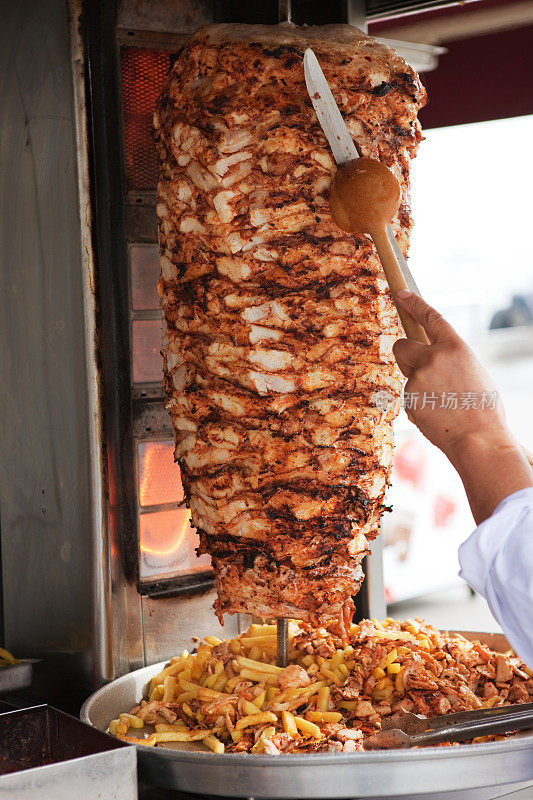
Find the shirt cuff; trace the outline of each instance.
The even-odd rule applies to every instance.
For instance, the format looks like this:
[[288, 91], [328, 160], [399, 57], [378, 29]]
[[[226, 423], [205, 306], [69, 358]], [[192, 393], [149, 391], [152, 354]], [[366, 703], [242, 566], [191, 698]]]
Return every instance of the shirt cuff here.
[[478, 526], [466, 541], [459, 547], [459, 560], [461, 568], [459, 575], [476, 591], [486, 597], [487, 579], [495, 559], [506, 540], [520, 520], [533, 506], [533, 487], [529, 487], [513, 493], [500, 502], [490, 517]]

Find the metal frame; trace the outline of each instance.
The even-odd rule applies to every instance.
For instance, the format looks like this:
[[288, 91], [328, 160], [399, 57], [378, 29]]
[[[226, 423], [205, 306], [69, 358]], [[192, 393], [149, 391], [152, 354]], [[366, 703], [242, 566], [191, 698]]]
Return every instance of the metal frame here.
[[440, 9], [449, 6], [465, 4], [480, 1], [478, 0], [366, 0], [366, 14], [368, 21], [375, 21], [392, 17], [402, 16]]
[[[139, 469], [138, 458], [138, 444], [142, 441], [156, 440], [162, 437], [172, 439], [173, 433], [168, 414], [163, 406], [163, 391], [161, 385], [151, 382], [135, 384], [133, 380], [133, 364], [130, 362], [130, 373], [132, 404], [132, 434], [134, 440], [133, 466], [136, 488], [138, 484]], [[135, 582], [139, 595], [159, 598], [212, 589], [214, 584], [213, 570], [206, 570], [196, 573], [169, 576], [152, 579], [141, 579], [139, 569], [140, 531], [137, 523], [135, 529], [135, 540], [130, 542], [130, 546], [134, 545], [137, 554]], [[123, 47], [160, 50], [179, 49], [186, 39], [184, 34], [120, 29], [116, 32], [117, 54], [117, 90], [120, 96], [121, 79], [120, 66], [120, 52]], [[125, 231], [127, 258], [125, 268], [125, 279], [128, 286], [128, 330], [131, 343], [133, 320], [160, 320], [161, 314], [159, 310], [135, 311], [131, 310], [131, 271], [130, 248], [133, 244], [144, 245], [157, 243], [157, 230], [154, 237], [149, 235], [142, 241], [137, 241], [135, 235], [126, 226]], [[128, 191], [123, 193], [124, 209], [141, 206], [155, 217], [156, 191]], [[118, 111], [122, 175], [125, 165], [122, 104], [119, 102]], [[142, 422], [148, 409], [155, 426], [151, 425], [150, 435], [146, 435]], [[135, 490], [136, 512], [136, 524], [139, 520], [140, 508]], [[154, 401], [147, 410], [146, 403]]]
[[101, 498], [105, 497], [106, 468], [102, 446], [104, 439], [104, 423], [102, 411], [102, 385], [98, 361], [97, 332], [96, 320], [98, 312], [95, 288], [97, 280], [92, 234], [93, 218], [91, 200], [88, 147], [87, 102], [85, 79], [85, 54], [79, 26], [82, 13], [82, 0], [69, 0], [72, 69], [78, 174], [78, 189], [81, 229], [81, 257], [82, 261], [86, 364], [89, 414], [89, 454], [91, 470], [91, 508], [93, 568], [93, 604], [95, 647], [94, 656], [97, 672], [103, 674], [107, 672], [106, 642], [110, 617], [106, 588], [109, 556], [107, 547], [108, 535], [100, 535], [107, 530], [107, 519]]
[[102, 564], [104, 592], [95, 598], [95, 610], [99, 618], [100, 641], [98, 678], [102, 680], [127, 671], [132, 665], [145, 663], [142, 642], [142, 610], [135, 586], [137, 562], [126, 546], [136, 531], [134, 498], [132, 421], [129, 385], [130, 361], [128, 300], [117, 265], [124, 264], [126, 259], [121, 174], [114, 166], [121, 159], [116, 111], [118, 107], [117, 83], [110, 79], [116, 63], [114, 32], [116, 3], [95, 1], [83, 3], [82, 27], [87, 63], [88, 92], [87, 103], [90, 137], [91, 192], [94, 212], [92, 235], [98, 268], [99, 355], [103, 386], [102, 393], [105, 415], [105, 451], [107, 481], [101, 497], [94, 497], [95, 504], [105, 499], [107, 528], [102, 534], [104, 553]]
[[[101, 532], [104, 544], [103, 568], [105, 596], [98, 599], [104, 642], [98, 670], [99, 679], [108, 679], [171, 654], [181, 647], [190, 647], [191, 625], [195, 623], [195, 633], [222, 632], [209, 607], [214, 597], [212, 572], [147, 581], [139, 581], [137, 494], [136, 475], [136, 442], [161, 434], [172, 438], [168, 417], [161, 403], [162, 390], [154, 385], [141, 386], [133, 393], [131, 377], [130, 290], [128, 275], [128, 243], [153, 243], [157, 241], [153, 194], [124, 196], [120, 80], [120, 42], [141, 47], [168, 46], [171, 40], [179, 47], [185, 35], [150, 34], [144, 39], [138, 31], [116, 30], [117, 2], [84, 0], [83, 29], [88, 71], [88, 108], [90, 139], [91, 193], [94, 210], [93, 238], [98, 277], [99, 347], [105, 414], [105, 452], [109, 490], [105, 498], [108, 529]], [[226, 624], [230, 634], [238, 630], [241, 619], [237, 616]], [[146, 437], [146, 417], [152, 420], [150, 436]]]
[[[134, 434], [136, 430], [133, 399], [162, 398], [162, 389], [151, 384], [137, 386], [132, 395], [131, 322], [134, 318], [156, 318], [156, 313], [144, 312], [133, 314], [130, 309], [129, 248], [125, 223], [125, 207], [128, 203], [124, 196], [123, 175], [123, 130], [120, 96], [120, 41], [129, 43], [135, 37], [135, 46], [146, 47], [155, 40], [167, 46], [171, 37], [148, 36], [146, 41], [137, 33], [130, 39], [127, 31], [121, 31], [120, 39], [116, 37], [116, 3], [86, 3], [85, 28], [88, 57], [92, 134], [93, 193], [95, 204], [95, 246], [98, 254], [100, 299], [101, 353], [106, 415], [106, 439], [109, 469], [110, 492], [116, 492], [109, 505], [110, 531], [119, 531], [117, 543], [122, 554], [124, 577], [148, 595], [150, 591], [148, 582], [140, 582], [138, 555], [139, 539], [137, 519], [136, 455]], [[153, 209], [152, 196], [144, 200]], [[164, 581], [158, 581], [158, 593]]]
[[[120, 105], [116, 64], [116, 44], [114, 34], [116, 7], [114, 0], [95, 0], [84, 5], [84, 27], [89, 77], [92, 191], [94, 206], [94, 226], [93, 233], [98, 263], [100, 317], [99, 322], [101, 333], [100, 346], [106, 418], [106, 439], [109, 482], [109, 509], [111, 534], [118, 533], [121, 545], [130, 542], [136, 527], [135, 490], [133, 474], [133, 424], [131, 403], [124, 401], [131, 396], [130, 375], [129, 297], [127, 284], [123, 280], [127, 261], [122, 182], [122, 169], [116, 168], [123, 163], [120, 145], [120, 123], [117, 112]], [[136, 579], [136, 563], [127, 553], [127, 547], [119, 547], [123, 554], [123, 566], [126, 579]]]

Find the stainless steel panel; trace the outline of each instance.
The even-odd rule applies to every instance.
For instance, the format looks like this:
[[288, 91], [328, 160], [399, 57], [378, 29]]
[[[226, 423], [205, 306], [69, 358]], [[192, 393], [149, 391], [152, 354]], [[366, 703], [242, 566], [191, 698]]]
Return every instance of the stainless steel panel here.
[[172, 438], [173, 432], [169, 412], [164, 408], [162, 398], [157, 401], [147, 400], [137, 401], [133, 403], [134, 415], [134, 436], [137, 438], [149, 439], [150, 438]]
[[31, 0], [23, 5], [7, 7], [0, 35], [0, 65], [3, 91], [0, 157], [3, 167], [0, 189], [0, 255], [2, 260], [0, 337], [2, 346], [0, 417], [1, 433], [0, 480], [4, 614], [7, 646], [18, 655], [59, 654], [44, 660], [40, 669], [54, 674], [60, 703], [65, 672], [81, 691], [102, 679], [110, 679], [143, 662], [141, 603], [135, 586], [125, 583], [116, 529], [111, 538], [108, 527], [107, 484], [95, 318], [98, 284], [92, 249], [92, 228], [88, 167], [84, 53], [79, 35], [79, 0], [51, 0], [46, 4]]
[[[384, 751], [348, 754], [312, 754], [277, 756], [242, 754], [213, 755], [187, 744], [183, 750], [177, 745], [156, 748], [138, 747], [139, 777], [149, 783], [188, 792], [219, 796], [269, 798], [413, 798], [432, 800], [485, 800], [504, 796], [516, 789], [531, 785], [533, 781], [533, 734], [522, 734], [504, 741], [454, 747], [435, 747], [398, 751]], [[149, 681], [165, 664], [160, 663], [123, 677], [96, 692], [81, 709], [81, 719], [105, 731], [110, 720], [136, 704], [145, 691]], [[468, 637], [484, 639], [496, 649], [505, 650], [508, 644], [503, 636], [466, 633]]]
[[125, 222], [126, 234], [128, 241], [135, 242], [156, 243], [158, 239], [157, 226], [157, 217], [155, 213], [155, 201], [149, 205], [126, 205], [125, 210]]
[[[368, 604], [368, 618], [384, 619], [387, 615], [385, 596], [383, 569], [383, 537], [380, 530], [380, 535], [371, 542], [371, 555], [365, 559], [365, 579], [362, 591], [366, 593], [366, 601]], [[358, 595], [355, 596], [356, 610], [358, 602]]]
[[1, 384], [0, 403], [0, 478], [4, 616], [7, 646], [18, 655], [62, 651], [66, 660], [73, 656], [87, 681], [92, 672], [91, 649], [93, 641], [91, 528], [92, 524], [90, 442], [86, 363], [86, 349], [78, 189], [75, 116], [73, 99], [68, 6], [64, 0], [4, 4], [0, 34], [0, 73], [2, 77], [2, 119], [0, 127], [0, 155], [2, 178], [0, 185], [0, 257], [2, 265], [0, 295]]
[[33, 673], [33, 665], [36, 660], [28, 659], [22, 660], [18, 663], [5, 667], [0, 667], [0, 693], [5, 693], [27, 688], [32, 685]]
[[366, 0], [347, 0], [347, 22], [365, 32], [367, 32], [367, 4]]
[[[458, 4], [458, 0], [366, 0], [366, 12], [369, 20], [380, 20], [389, 17], [395, 17], [416, 12], [426, 11], [434, 8], [438, 8], [449, 5], [454, 5]], [[469, 3], [476, 0], [463, 0], [464, 3]]]
[[239, 615], [226, 615], [224, 627], [220, 625], [212, 610], [212, 605], [217, 594], [211, 590], [203, 593], [192, 594], [181, 594], [175, 597], [158, 598], [142, 597], [145, 663], [150, 664], [181, 654], [184, 649], [190, 650], [195, 646], [192, 636], [200, 638], [209, 635], [214, 635], [223, 638], [230, 637], [239, 633]]
[[158, 31], [176, 33], [191, 33], [198, 27], [212, 20], [212, 4], [207, 0], [121, 0], [118, 4], [118, 27], [138, 29], [144, 31]]
[[131, 299], [132, 309], [136, 311], [145, 311], [149, 309], [159, 310], [160, 302], [157, 290], [157, 284], [160, 272], [159, 259], [159, 247], [155, 244], [131, 243], [129, 249]]
[[56, 764], [52, 764], [6, 775], [0, 776], [0, 797], [9, 800], [71, 800], [78, 798], [85, 800], [137, 800], [137, 760], [134, 752], [128, 748], [121, 749], [87, 756]]
[[[112, 558], [113, 547], [110, 547], [107, 481], [105, 461], [103, 391], [99, 365], [99, 339], [96, 321], [98, 304], [97, 293], [98, 280], [93, 243], [93, 214], [91, 204], [88, 134], [88, 123], [86, 115], [87, 101], [85, 88], [86, 62], [79, 21], [82, 9], [82, 0], [69, 0], [71, 62], [76, 138], [79, 217], [80, 225], [82, 281], [84, 311], [88, 418], [91, 498], [92, 610], [94, 629], [92, 656], [93, 665], [92, 678], [96, 682], [114, 677], [124, 671], [134, 660], [137, 666], [141, 665], [137, 650], [130, 652], [126, 635], [127, 593], [120, 559]], [[137, 619], [140, 620], [140, 604], [137, 598]]]

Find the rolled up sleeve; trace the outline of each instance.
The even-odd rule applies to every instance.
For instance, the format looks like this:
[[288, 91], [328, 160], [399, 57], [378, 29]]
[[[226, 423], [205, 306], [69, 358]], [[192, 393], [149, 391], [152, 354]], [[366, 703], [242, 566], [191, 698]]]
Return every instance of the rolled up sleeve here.
[[486, 598], [491, 611], [502, 627], [512, 647], [529, 667], [533, 669], [533, 488], [528, 488], [514, 493], [503, 500], [497, 507], [490, 518], [481, 523], [459, 549], [460, 575], [473, 589]]

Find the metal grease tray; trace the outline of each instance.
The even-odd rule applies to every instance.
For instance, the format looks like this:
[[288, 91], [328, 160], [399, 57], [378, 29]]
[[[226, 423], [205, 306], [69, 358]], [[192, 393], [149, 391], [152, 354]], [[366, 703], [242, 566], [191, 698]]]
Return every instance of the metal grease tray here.
[[0, 797], [15, 800], [69, 800], [77, 797], [86, 800], [137, 800], [137, 775], [135, 750], [68, 715], [47, 705], [41, 705], [0, 714]]
[[33, 665], [39, 661], [39, 659], [21, 659], [18, 663], [0, 667], [0, 694], [6, 693], [26, 688], [31, 685], [33, 678]]
[[[140, 778], [148, 784], [192, 794], [241, 798], [290, 798], [294, 800], [309, 800], [313, 798], [366, 798], [370, 799], [429, 798], [436, 800], [485, 800], [503, 795], [527, 785], [530, 799], [533, 782], [533, 733], [527, 732], [499, 741], [444, 747], [427, 747], [402, 750], [387, 750], [350, 753], [306, 753], [274, 756], [244, 753], [215, 754], [196, 743], [172, 743], [155, 747], [136, 745]], [[150, 680], [165, 667], [165, 661], [121, 677], [101, 688], [86, 701], [80, 713], [82, 719], [102, 731], [106, 731], [110, 720], [133, 707], [147, 693]], [[460, 632], [469, 639], [478, 640], [500, 653], [509, 649], [509, 643], [502, 635], [473, 632]]]

